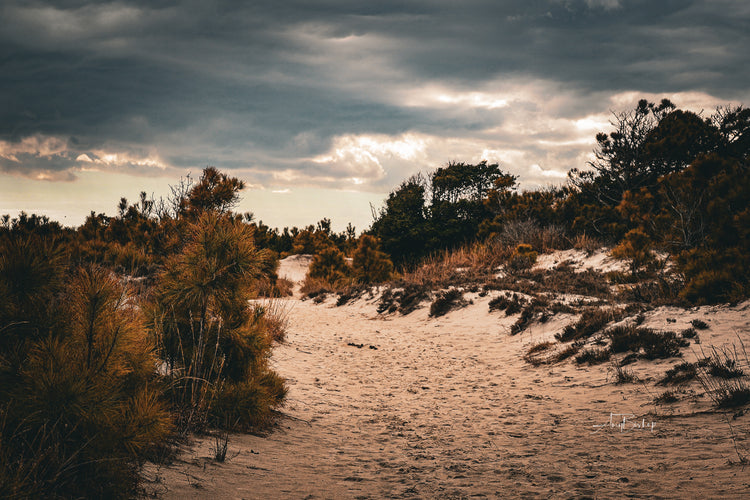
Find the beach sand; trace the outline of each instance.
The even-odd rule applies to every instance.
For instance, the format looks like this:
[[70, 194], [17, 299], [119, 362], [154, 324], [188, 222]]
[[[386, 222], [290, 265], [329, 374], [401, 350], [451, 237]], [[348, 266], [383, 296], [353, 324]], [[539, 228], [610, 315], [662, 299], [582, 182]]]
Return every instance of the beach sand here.
[[[699, 333], [701, 344], [683, 349], [684, 359], [640, 361], [629, 366], [643, 381], [615, 386], [610, 365], [580, 366], [571, 361], [534, 367], [521, 359], [530, 346], [551, 337], [576, 318], [561, 314], [514, 337], [508, 333], [516, 317], [488, 311], [490, 296], [466, 295], [474, 303], [436, 319], [428, 316], [429, 304], [406, 316], [376, 313], [376, 297], [366, 297], [337, 308], [334, 297], [320, 304], [297, 297], [285, 299], [290, 321], [286, 343], [275, 347], [271, 365], [288, 380], [289, 392], [283, 418], [267, 437], [231, 434], [227, 462], [213, 461], [212, 437], [197, 438], [172, 465], [146, 466], [147, 489], [168, 498], [245, 498], [249, 499], [296, 498], [750, 498], [750, 474], [737, 455], [750, 456], [750, 415], [715, 412], [697, 381], [686, 387], [675, 404], [655, 405], [652, 400], [666, 389], [654, 384], [673, 365], [701, 357], [710, 346], [750, 344], [750, 301], [732, 307], [662, 308], [647, 313], [644, 326], [681, 332], [697, 317], [710, 325]], [[298, 281], [306, 263], [297, 258], [287, 262], [279, 274]]]

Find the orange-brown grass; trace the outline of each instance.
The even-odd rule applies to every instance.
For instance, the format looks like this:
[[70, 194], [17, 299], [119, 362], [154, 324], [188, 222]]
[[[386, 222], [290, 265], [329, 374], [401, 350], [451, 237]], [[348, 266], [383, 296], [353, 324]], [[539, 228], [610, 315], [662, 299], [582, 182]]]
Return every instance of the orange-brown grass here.
[[595, 252], [604, 247], [603, 243], [599, 240], [585, 233], [575, 235], [573, 242], [573, 248], [584, 251], [589, 255], [593, 254]]
[[521, 244], [528, 244], [536, 251], [544, 253], [548, 253], [556, 250], [562, 250], [570, 248], [571, 242], [565, 235], [562, 227], [555, 225], [540, 226], [534, 220], [513, 220], [505, 223], [501, 232], [493, 237], [498, 244], [514, 248]]
[[428, 257], [421, 264], [403, 274], [405, 281], [432, 288], [440, 288], [472, 282], [481, 282], [490, 280], [494, 277], [495, 271], [499, 266], [505, 263], [514, 250], [495, 241], [467, 245], [453, 250], [447, 250]]
[[257, 303], [256, 307], [262, 308], [263, 314], [263, 320], [267, 333], [274, 342], [282, 343], [285, 339], [286, 333], [289, 323], [289, 314], [293, 306], [291, 302], [287, 300], [277, 299], [265, 299]]

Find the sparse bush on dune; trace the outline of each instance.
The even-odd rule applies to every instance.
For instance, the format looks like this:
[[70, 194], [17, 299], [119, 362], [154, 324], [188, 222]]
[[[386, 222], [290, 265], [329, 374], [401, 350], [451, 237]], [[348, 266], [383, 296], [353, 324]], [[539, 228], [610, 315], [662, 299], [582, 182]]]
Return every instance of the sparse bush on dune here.
[[506, 265], [506, 269], [512, 272], [516, 272], [531, 268], [536, 261], [538, 256], [537, 252], [533, 250], [531, 245], [523, 243], [517, 246], [511, 255]]
[[510, 334], [514, 335], [522, 332], [535, 321], [543, 323], [547, 321], [551, 315], [551, 312], [549, 308], [550, 302], [548, 298], [544, 297], [534, 297], [531, 302], [522, 309], [520, 317], [518, 319], [511, 327]]
[[432, 317], [438, 317], [446, 314], [452, 310], [468, 304], [463, 297], [463, 292], [458, 289], [449, 289], [451, 290], [441, 291], [430, 306], [430, 311], [429, 315]]
[[633, 325], [619, 326], [607, 330], [604, 334], [610, 341], [609, 349], [614, 353], [631, 352], [639, 354], [647, 359], [663, 359], [681, 356], [680, 349], [687, 346], [689, 342], [671, 331], [660, 332], [649, 328], [637, 327]]
[[496, 310], [505, 311], [506, 317], [521, 312], [524, 305], [528, 303], [527, 300], [515, 293], [506, 296], [505, 294], [500, 295], [489, 301], [489, 311], [491, 312]]
[[698, 380], [715, 406], [719, 408], [738, 408], [750, 404], [750, 385], [747, 380], [746, 370], [750, 370], [750, 360], [743, 344], [740, 339], [740, 349], [736, 346], [721, 348], [712, 348], [711, 354], [698, 364]]
[[686, 383], [696, 378], [697, 376], [697, 368], [696, 364], [688, 362], [683, 362], [675, 366], [667, 371], [662, 379], [657, 383], [660, 385], [674, 385]]
[[576, 356], [575, 360], [577, 364], [587, 363], [591, 365], [599, 364], [607, 361], [610, 359], [611, 353], [607, 348], [591, 348], [583, 350]]
[[574, 324], [566, 326], [561, 333], [555, 334], [555, 338], [559, 341], [563, 342], [581, 339], [587, 339], [604, 328], [609, 323], [617, 318], [620, 313], [612, 309], [597, 309], [585, 310], [580, 319]]
[[387, 312], [392, 313], [397, 311], [404, 315], [411, 313], [418, 308], [421, 302], [429, 298], [429, 289], [422, 285], [403, 281], [394, 283], [382, 293], [377, 309], [378, 313], [382, 313]]

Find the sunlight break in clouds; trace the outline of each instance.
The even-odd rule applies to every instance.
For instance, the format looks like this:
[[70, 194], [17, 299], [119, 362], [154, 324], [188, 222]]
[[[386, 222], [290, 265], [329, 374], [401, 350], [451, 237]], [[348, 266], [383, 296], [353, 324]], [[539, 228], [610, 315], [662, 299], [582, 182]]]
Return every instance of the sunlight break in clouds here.
[[126, 152], [116, 152], [98, 149], [85, 151], [79, 151], [70, 146], [70, 142], [59, 137], [36, 135], [24, 139], [18, 142], [0, 141], [0, 170], [14, 174], [41, 180], [60, 181], [72, 181], [76, 179], [75, 172], [94, 172], [99, 171], [128, 172], [140, 175], [159, 175], [167, 170], [168, 166], [155, 154], [142, 155]]
[[396, 137], [381, 135], [343, 135], [335, 138], [330, 152], [313, 158], [312, 162], [325, 167], [327, 171], [346, 177], [351, 182], [356, 185], [376, 182], [385, 178], [386, 172], [383, 164], [391, 160], [397, 160], [420, 163], [424, 163], [426, 159], [426, 148], [430, 138], [417, 134], [403, 134]]

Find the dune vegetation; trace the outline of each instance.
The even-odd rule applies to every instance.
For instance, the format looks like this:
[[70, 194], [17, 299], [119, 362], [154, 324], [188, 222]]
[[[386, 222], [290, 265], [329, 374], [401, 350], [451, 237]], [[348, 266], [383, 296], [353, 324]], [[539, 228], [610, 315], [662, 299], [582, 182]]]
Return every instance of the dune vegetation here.
[[[284, 338], [282, 313], [258, 299], [289, 296], [292, 285], [277, 276], [279, 259], [300, 253], [314, 256], [300, 293], [318, 303], [335, 294], [338, 306], [365, 294], [378, 295], [378, 313], [408, 314], [427, 301], [433, 318], [470, 303], [465, 294], [491, 295], [490, 312], [518, 317], [508, 333], [515, 335], [558, 314], [571, 315], [572, 320], [552, 338], [531, 347], [523, 359], [535, 367], [569, 360], [581, 366], [611, 363], [620, 383], [633, 380], [625, 365], [635, 359], [653, 360], [680, 356], [681, 350], [699, 337], [700, 325], [676, 333], [641, 327], [643, 313], [661, 305], [686, 306], [740, 302], [750, 295], [750, 109], [724, 106], [707, 118], [678, 108], [665, 99], [658, 104], [641, 101], [635, 109], [614, 115], [614, 132], [597, 134], [596, 159], [586, 168], [571, 171], [566, 185], [520, 192], [516, 178], [496, 164], [455, 162], [403, 181], [374, 214], [373, 225], [358, 236], [353, 226], [335, 234], [327, 218], [305, 228], [272, 229], [248, 214], [234, 213], [243, 182], [208, 166], [197, 181], [186, 177], [167, 199], [120, 200], [116, 216], [92, 213], [79, 228], [67, 228], [41, 215], [3, 216], [0, 232], [0, 497], [127, 497], [137, 493], [142, 463], [170, 456], [175, 442], [191, 433], [212, 430], [256, 431], [269, 427], [286, 399], [285, 379], [268, 365], [273, 345]], [[662, 384], [671, 387], [688, 380], [699, 379], [719, 407], [737, 408], [750, 402], [750, 392], [741, 367], [748, 365], [745, 352], [712, 351], [702, 363], [686, 363], [665, 374]], [[573, 259], [544, 264], [545, 256], [555, 251], [591, 255], [601, 252], [628, 264], [618, 269], [578, 269]]]

